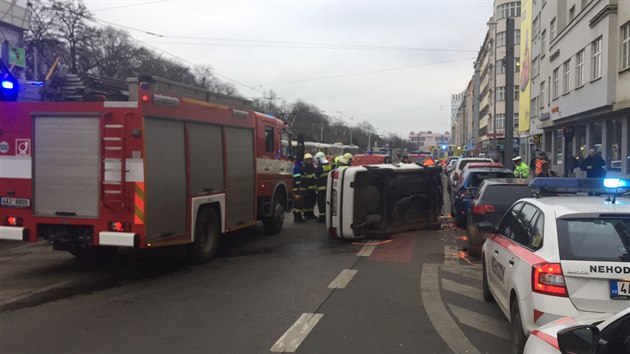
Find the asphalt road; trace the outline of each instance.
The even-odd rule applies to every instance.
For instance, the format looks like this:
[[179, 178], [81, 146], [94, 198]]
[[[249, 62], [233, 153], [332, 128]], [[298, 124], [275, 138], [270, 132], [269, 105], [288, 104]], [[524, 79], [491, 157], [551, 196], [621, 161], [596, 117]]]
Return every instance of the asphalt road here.
[[331, 239], [321, 223], [295, 224], [289, 222], [279, 236], [264, 236], [261, 226], [245, 230], [222, 240], [217, 259], [203, 266], [188, 266], [179, 249], [163, 249], [150, 252], [126, 251], [105, 262], [79, 262], [65, 252], [54, 252], [43, 244], [0, 243], [0, 346], [2, 353], [257, 353], [283, 352], [315, 353], [508, 353], [509, 335], [507, 322], [495, 304], [484, 302], [481, 297], [481, 269], [479, 262], [462, 252], [463, 232], [446, 226], [440, 231], [415, 231], [394, 235], [391, 240], [376, 244], [352, 243]]

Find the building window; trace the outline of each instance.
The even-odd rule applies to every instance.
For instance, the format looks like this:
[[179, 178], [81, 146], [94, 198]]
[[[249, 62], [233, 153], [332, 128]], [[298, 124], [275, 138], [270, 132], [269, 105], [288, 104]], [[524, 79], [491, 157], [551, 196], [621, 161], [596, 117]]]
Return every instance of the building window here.
[[515, 45], [520, 45], [520, 29], [515, 29], [514, 44]]
[[550, 23], [550, 41], [553, 41], [555, 38], [557, 34], [557, 23], [556, 18], [553, 18]]
[[497, 114], [495, 120], [495, 124], [496, 124], [495, 128], [498, 129], [504, 129], [505, 127], [505, 114]]
[[534, 97], [531, 101], [530, 106], [530, 118], [535, 118], [538, 116], [539, 112], [538, 113], [539, 108], [538, 107], [538, 97]]
[[558, 89], [559, 83], [559, 68], [555, 68], [557, 69], [553, 70], [553, 75], [552, 73], [553, 79], [552, 94], [554, 99], [558, 97], [559, 91], [559, 87]]
[[602, 74], [602, 47], [603, 41], [602, 36], [591, 43], [592, 63], [592, 74], [591, 79], [594, 80], [600, 78]]
[[576, 54], [576, 88], [581, 87], [584, 83], [584, 50], [582, 50]]
[[518, 101], [519, 99], [520, 88], [517, 84], [515, 87], [514, 85], [514, 94], [513, 99], [514, 101]]
[[570, 91], [570, 60], [567, 60], [563, 65], [563, 94], [569, 93]]
[[496, 43], [497, 47], [501, 47], [506, 45], [506, 32], [498, 32], [496, 36]]
[[520, 70], [520, 57], [519, 59], [518, 57], [514, 59], [514, 69], [515, 73], [518, 73]]
[[504, 101], [505, 99], [505, 87], [497, 87], [496, 92], [496, 101]]
[[575, 17], [575, 5], [573, 5], [569, 10], [569, 22], [571, 22]]
[[541, 53], [541, 57], [545, 55], [546, 51], [546, 30], [543, 30], [541, 34], [541, 50], [540, 48]]
[[540, 103], [540, 108], [542, 109], [544, 108], [545, 100], [545, 81], [542, 81], [540, 85], [540, 93], [539, 97]]
[[538, 15], [533, 21], [532, 24], [532, 37], [534, 37], [539, 34], [540, 28], [539, 21], [540, 19]]
[[621, 69], [624, 70], [630, 68], [630, 22], [627, 23], [621, 27]]
[[538, 59], [537, 57], [532, 60], [532, 77], [536, 77], [538, 75], [539, 71]]
[[496, 66], [497, 74], [505, 74], [505, 66], [503, 62], [503, 60], [497, 60], [496, 62]]
[[521, 13], [521, 6], [520, 1], [514, 1], [516, 2], [512, 2], [500, 5], [497, 8], [497, 18], [500, 19], [508, 17], [520, 17]]

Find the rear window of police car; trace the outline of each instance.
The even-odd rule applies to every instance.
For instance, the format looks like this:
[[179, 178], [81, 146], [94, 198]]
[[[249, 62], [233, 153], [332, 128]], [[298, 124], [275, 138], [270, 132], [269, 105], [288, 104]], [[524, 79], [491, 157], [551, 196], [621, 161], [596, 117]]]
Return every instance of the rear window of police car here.
[[557, 219], [560, 258], [564, 260], [586, 260], [597, 261], [626, 262], [630, 261], [630, 217], [596, 217], [592, 218]]

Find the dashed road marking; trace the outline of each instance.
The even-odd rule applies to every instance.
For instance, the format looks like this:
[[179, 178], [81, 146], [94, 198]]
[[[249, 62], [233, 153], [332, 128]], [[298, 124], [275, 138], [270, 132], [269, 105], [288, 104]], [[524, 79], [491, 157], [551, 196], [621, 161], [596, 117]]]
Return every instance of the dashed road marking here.
[[479, 330], [501, 338], [507, 340], [511, 340], [511, 334], [505, 322], [496, 319], [452, 304], [449, 304], [449, 307], [459, 322]]
[[456, 322], [447, 311], [440, 295], [438, 273], [439, 265], [426, 263], [423, 266], [421, 278], [421, 298], [426, 312], [434, 328], [453, 353], [481, 354], [476, 348], [468, 339]]
[[441, 280], [443, 289], [457, 294], [466, 296], [472, 298], [476, 300], [481, 300], [483, 299], [481, 290], [477, 288], [462, 284], [456, 282], [448, 279], [442, 278]]
[[369, 244], [365, 244], [357, 254], [357, 256], [368, 257], [370, 256], [375, 249], [377, 245]]
[[328, 286], [328, 288], [336, 288], [341, 289], [345, 288], [352, 279], [357, 272], [357, 270], [349, 269], [345, 269], [340, 272], [340, 273]]
[[270, 349], [271, 352], [295, 352], [300, 345], [322, 317], [324, 314], [308, 313], [303, 313], [300, 317], [278, 340]]

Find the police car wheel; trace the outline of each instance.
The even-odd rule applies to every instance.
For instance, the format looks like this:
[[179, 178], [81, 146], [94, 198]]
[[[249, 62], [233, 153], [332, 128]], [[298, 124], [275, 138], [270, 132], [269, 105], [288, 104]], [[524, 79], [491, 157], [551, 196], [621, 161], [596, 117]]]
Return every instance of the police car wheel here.
[[218, 218], [215, 212], [210, 208], [204, 208], [199, 211], [195, 226], [195, 235], [193, 243], [189, 245], [187, 251], [189, 260], [193, 263], [200, 264], [208, 262], [214, 258], [218, 246], [220, 235]]
[[514, 299], [511, 306], [511, 319], [512, 335], [511, 352], [514, 354], [522, 354], [524, 350], [526, 339], [522, 325], [520, 312], [518, 304], [518, 300]]
[[485, 257], [482, 257], [482, 287], [483, 299], [488, 302], [493, 302], [495, 301], [494, 297], [489, 288], [487, 278], [487, 274], [485, 261]]
[[283, 224], [285, 215], [285, 210], [283, 206], [284, 200], [280, 194], [276, 194], [274, 198], [274, 203], [272, 207], [272, 215], [268, 217], [263, 217], [263, 227], [266, 234], [271, 235], [275, 235], [279, 233], [282, 229]]

